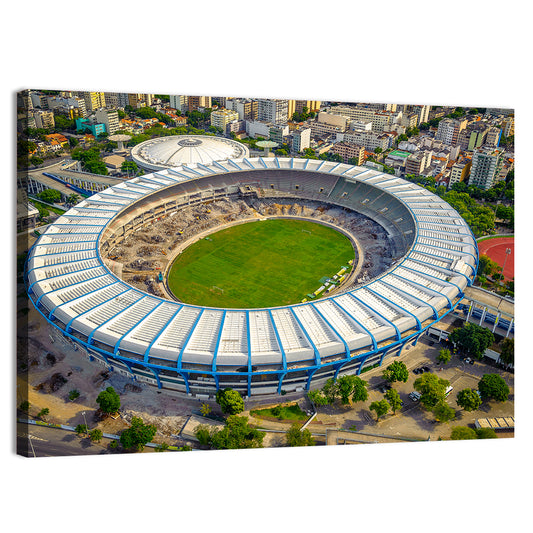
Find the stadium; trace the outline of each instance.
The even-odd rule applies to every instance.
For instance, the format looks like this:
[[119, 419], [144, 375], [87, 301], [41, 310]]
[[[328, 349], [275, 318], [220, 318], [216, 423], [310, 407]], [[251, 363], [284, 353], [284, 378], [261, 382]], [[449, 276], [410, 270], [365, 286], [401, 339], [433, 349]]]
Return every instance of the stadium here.
[[[447, 203], [429, 191], [403, 179], [368, 168], [318, 160], [283, 158], [244, 158], [198, 163], [161, 170], [117, 184], [84, 200], [57, 219], [30, 249], [25, 268], [25, 282], [30, 299], [47, 321], [82, 348], [90, 358], [137, 381], [203, 398], [214, 395], [219, 388], [231, 387], [247, 397], [305, 390], [321, 386], [327, 379], [344, 374], [358, 374], [379, 365], [417, 342], [427, 329], [460, 304], [465, 288], [473, 283], [478, 265], [477, 243], [465, 221]], [[118, 247], [129, 248], [128, 239], [160, 224], [185, 220], [187, 213], [199, 226], [182, 241], [171, 241], [165, 256], [175, 255], [216, 228], [206, 220], [190, 215], [191, 209], [204, 210], [208, 207], [245, 205], [226, 216], [230, 224], [246, 223], [253, 211], [256, 220], [271, 217], [308, 218], [346, 232], [354, 243], [354, 264], [346, 279], [307, 301], [286, 305], [253, 308], [209, 307], [178, 301], [167, 291], [165, 279], [148, 287], [123, 276], [114, 252]], [[335, 220], [326, 213], [337, 213]]]

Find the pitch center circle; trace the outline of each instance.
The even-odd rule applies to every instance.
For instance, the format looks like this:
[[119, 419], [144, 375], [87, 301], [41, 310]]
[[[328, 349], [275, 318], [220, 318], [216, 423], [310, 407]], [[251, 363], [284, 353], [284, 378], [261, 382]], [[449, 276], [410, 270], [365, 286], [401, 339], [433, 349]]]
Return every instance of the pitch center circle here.
[[330, 225], [297, 218], [280, 218], [276, 217], [247, 221], [197, 236], [182, 247], [168, 269], [166, 280], [167, 287], [176, 299], [189, 304], [207, 307], [242, 308], [254, 308], [275, 307], [314, 300], [338, 290], [351, 274], [358, 263], [358, 248], [346, 234]]

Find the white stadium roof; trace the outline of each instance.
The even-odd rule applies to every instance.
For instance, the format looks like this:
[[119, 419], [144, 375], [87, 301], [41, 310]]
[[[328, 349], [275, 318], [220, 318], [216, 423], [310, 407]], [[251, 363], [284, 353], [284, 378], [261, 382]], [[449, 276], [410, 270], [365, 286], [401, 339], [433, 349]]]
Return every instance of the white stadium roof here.
[[233, 158], [241, 158], [248, 157], [249, 151], [246, 145], [237, 141], [220, 137], [205, 135], [180, 135], [176, 136], [161, 137], [143, 142], [133, 148], [131, 154], [134, 161], [141, 166], [150, 170], [157, 170], [185, 165], [198, 164], [209, 164], [215, 161], [221, 161]]

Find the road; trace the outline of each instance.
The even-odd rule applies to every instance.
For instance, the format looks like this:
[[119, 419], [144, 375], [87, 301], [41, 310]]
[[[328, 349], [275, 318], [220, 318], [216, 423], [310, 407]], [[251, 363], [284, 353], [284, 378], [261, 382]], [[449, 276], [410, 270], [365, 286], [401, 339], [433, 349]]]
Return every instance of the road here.
[[[86, 438], [81, 438], [73, 432], [65, 431], [60, 429], [37, 426], [17, 422], [17, 453], [24, 456], [31, 457], [51, 457], [66, 456], [106, 454], [110, 453], [107, 449], [108, 439], [103, 439], [100, 444], [92, 443]], [[31, 435], [31, 444], [27, 438]]]

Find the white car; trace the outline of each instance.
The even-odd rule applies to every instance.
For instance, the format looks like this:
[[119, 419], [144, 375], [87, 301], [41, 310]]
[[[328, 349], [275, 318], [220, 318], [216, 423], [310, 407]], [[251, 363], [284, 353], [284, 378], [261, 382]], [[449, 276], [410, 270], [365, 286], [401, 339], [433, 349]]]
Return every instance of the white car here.
[[416, 402], [417, 401], [420, 399], [421, 395], [419, 392], [415, 391], [414, 391], [410, 393], [409, 396], [410, 399]]

